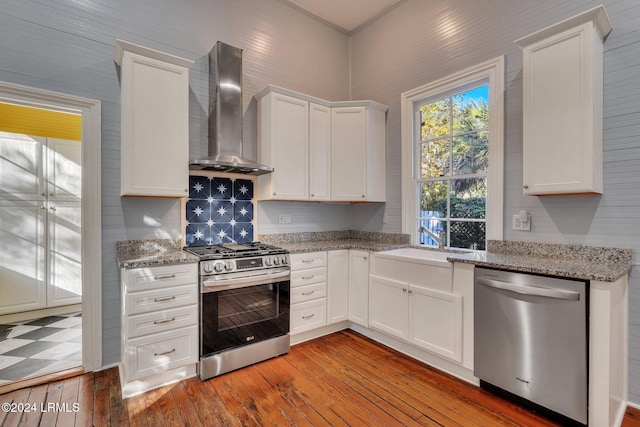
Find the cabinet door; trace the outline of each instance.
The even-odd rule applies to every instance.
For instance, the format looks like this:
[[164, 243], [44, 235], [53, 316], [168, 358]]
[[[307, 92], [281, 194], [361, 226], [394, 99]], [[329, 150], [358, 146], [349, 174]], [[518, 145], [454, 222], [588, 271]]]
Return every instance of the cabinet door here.
[[43, 149], [46, 144], [46, 138], [6, 132], [0, 132], [0, 191], [3, 200], [44, 200], [44, 189], [42, 185], [43, 165], [42, 157]]
[[602, 44], [594, 33], [593, 24], [589, 23], [547, 38], [523, 49], [523, 174], [524, 194], [531, 195], [585, 193], [602, 193]]
[[122, 61], [121, 74], [121, 194], [125, 196], [149, 196], [184, 197], [188, 195], [189, 77], [188, 68], [125, 51]]
[[308, 178], [309, 106], [307, 101], [280, 94], [274, 93], [268, 96], [267, 128], [268, 136], [265, 142], [270, 153], [268, 159], [260, 159], [274, 168], [274, 172], [266, 177], [271, 180], [271, 198], [283, 200], [307, 200], [309, 193]]
[[403, 339], [408, 339], [408, 316], [407, 314], [408, 284], [393, 280], [372, 275], [370, 276], [369, 291], [369, 325], [370, 327]]
[[432, 352], [458, 362], [462, 362], [462, 297], [451, 294], [414, 286], [409, 286], [409, 339], [413, 344]]
[[364, 251], [349, 250], [349, 320], [368, 328], [368, 311], [369, 297], [368, 293], [369, 288], [368, 284], [369, 272], [369, 253]]
[[38, 309], [46, 307], [45, 265], [45, 230], [46, 212], [42, 203], [13, 201], [0, 203], [0, 314], [6, 314]]
[[340, 107], [332, 109], [331, 146], [331, 188], [332, 200], [339, 201], [366, 201], [366, 158], [367, 154], [366, 145], [366, 107]]
[[48, 197], [53, 201], [80, 201], [81, 197], [81, 187], [82, 175], [81, 171], [82, 159], [81, 142], [77, 141], [48, 138], [46, 150], [47, 166], [47, 189]]
[[309, 198], [312, 200], [330, 200], [330, 160], [331, 138], [331, 108], [317, 104], [309, 103]]
[[50, 307], [80, 303], [82, 295], [81, 222], [81, 204], [74, 202], [51, 202], [49, 206], [48, 221], [49, 243], [49, 269], [47, 289], [47, 306]]
[[348, 320], [348, 313], [349, 309], [348, 305], [349, 297], [349, 270], [348, 266], [349, 260], [347, 250], [328, 251], [327, 268], [327, 323], [330, 324]]

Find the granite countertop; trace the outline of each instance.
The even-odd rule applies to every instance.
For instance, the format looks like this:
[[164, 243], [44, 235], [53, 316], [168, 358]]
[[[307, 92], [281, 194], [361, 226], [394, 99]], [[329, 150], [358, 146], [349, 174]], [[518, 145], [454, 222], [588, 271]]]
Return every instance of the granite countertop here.
[[473, 264], [479, 267], [495, 268], [528, 273], [533, 273], [586, 280], [613, 282], [629, 272], [632, 265], [632, 250], [604, 247], [526, 242], [488, 241], [488, 250], [465, 254], [457, 254], [447, 257], [449, 261]]
[[314, 232], [267, 234], [257, 236], [261, 242], [281, 247], [289, 251], [291, 254], [333, 250], [350, 249], [356, 249], [370, 251], [382, 251], [395, 249], [410, 246], [410, 236], [406, 234], [394, 233], [372, 232], [349, 230], [344, 231]]
[[183, 242], [181, 238], [175, 239], [126, 240], [116, 242], [116, 259], [120, 268], [134, 268], [193, 263], [197, 263], [199, 259], [198, 257], [182, 250], [182, 246]]

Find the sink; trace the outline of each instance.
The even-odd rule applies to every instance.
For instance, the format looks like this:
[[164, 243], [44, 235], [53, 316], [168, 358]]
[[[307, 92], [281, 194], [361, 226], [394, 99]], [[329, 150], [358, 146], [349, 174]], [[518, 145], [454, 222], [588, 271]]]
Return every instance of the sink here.
[[407, 248], [403, 248], [386, 251], [377, 252], [374, 256], [384, 258], [395, 259], [432, 265], [437, 266], [451, 268], [453, 264], [446, 260], [447, 258], [455, 254], [451, 252], [438, 251], [408, 247]]

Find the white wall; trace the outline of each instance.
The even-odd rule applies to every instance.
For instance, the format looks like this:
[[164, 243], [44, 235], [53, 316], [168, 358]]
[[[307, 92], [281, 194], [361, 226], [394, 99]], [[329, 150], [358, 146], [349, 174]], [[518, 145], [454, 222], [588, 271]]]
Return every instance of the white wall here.
[[[122, 1], [100, 0], [82, 2], [71, 0], [46, 1], [0, 0], [0, 80], [95, 99], [102, 100], [102, 122], [103, 318], [103, 364], [119, 362], [120, 320], [120, 294], [118, 270], [115, 260], [115, 240], [175, 237], [181, 236], [179, 202], [171, 199], [120, 198], [120, 90], [117, 67], [114, 63], [115, 38], [119, 38], [196, 61], [190, 77], [190, 156], [194, 158], [206, 154], [208, 94], [208, 61], [206, 56], [216, 41], [220, 40], [244, 49], [245, 156], [256, 158], [255, 93], [269, 82], [329, 100], [347, 99], [348, 93], [348, 37], [296, 11], [277, 0], [187, 0]], [[313, 222], [314, 215], [310, 214], [307, 222]]]
[[[577, 0], [555, 1], [503, 0], [481, 1], [455, 0], [439, 1], [410, 0], [352, 37], [352, 97], [369, 98], [390, 106], [387, 125], [387, 224], [382, 224], [382, 216], [374, 207], [358, 206], [352, 209], [352, 224], [356, 229], [362, 217], [378, 218], [378, 224], [369, 222], [367, 228], [396, 232], [401, 231], [400, 108], [400, 93], [500, 55], [506, 56], [505, 137], [505, 239], [583, 244], [633, 248], [636, 259], [640, 249], [640, 102], [640, 3], [634, 0]], [[604, 194], [600, 196], [531, 197], [522, 195], [522, 55], [514, 40], [595, 6], [603, 2], [614, 27], [604, 46]], [[640, 403], [640, 273], [635, 265], [631, 277], [630, 302], [630, 400]], [[522, 208], [532, 213], [532, 229], [530, 233], [511, 231], [508, 219]]]

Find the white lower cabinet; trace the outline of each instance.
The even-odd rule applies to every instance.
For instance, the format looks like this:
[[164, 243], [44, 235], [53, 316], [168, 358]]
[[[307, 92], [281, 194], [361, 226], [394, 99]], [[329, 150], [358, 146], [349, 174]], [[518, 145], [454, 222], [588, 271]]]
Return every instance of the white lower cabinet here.
[[349, 264], [348, 268], [349, 282], [348, 290], [349, 320], [363, 326], [368, 327], [368, 322], [369, 288], [368, 284], [369, 280], [369, 252], [357, 250], [349, 250]]
[[387, 259], [383, 256], [377, 256], [372, 264], [369, 286], [369, 327], [408, 342], [416, 346], [458, 363], [462, 363], [463, 297], [453, 293], [453, 277], [452, 268], [434, 266], [426, 264]]
[[330, 324], [348, 320], [349, 310], [349, 250], [333, 250], [328, 252], [327, 259], [327, 323]]
[[291, 275], [291, 289], [290, 332], [293, 335], [327, 325], [326, 315], [327, 299], [327, 252], [316, 252], [290, 255]]
[[189, 264], [129, 269], [121, 270], [123, 311], [122, 316], [121, 368], [122, 396], [126, 398], [181, 379], [195, 375], [198, 358], [198, 274], [197, 263]]

